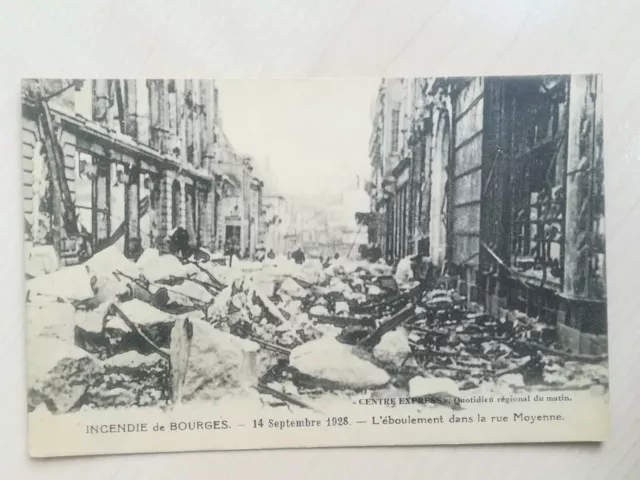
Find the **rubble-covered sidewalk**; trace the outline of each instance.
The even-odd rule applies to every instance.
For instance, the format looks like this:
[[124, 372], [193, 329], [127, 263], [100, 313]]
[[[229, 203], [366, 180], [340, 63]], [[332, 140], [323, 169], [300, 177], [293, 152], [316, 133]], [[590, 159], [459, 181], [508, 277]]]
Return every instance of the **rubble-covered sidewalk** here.
[[349, 402], [365, 398], [414, 398], [423, 407], [461, 408], [457, 399], [465, 395], [502, 395], [529, 391], [608, 390], [606, 358], [571, 354], [554, 346], [555, 329], [515, 311], [495, 320], [454, 291], [414, 281], [400, 265], [395, 273], [387, 265], [335, 260], [327, 269], [314, 259], [301, 265], [279, 258], [256, 262], [233, 260], [232, 267], [212, 254], [185, 261], [148, 248], [134, 264], [112, 246], [96, 255], [84, 264], [65, 268], [27, 280], [28, 396], [30, 411], [43, 408], [55, 413], [122, 407], [168, 407], [180, 403], [202, 402], [208, 405], [249, 396], [262, 406], [319, 410], [339, 399]]

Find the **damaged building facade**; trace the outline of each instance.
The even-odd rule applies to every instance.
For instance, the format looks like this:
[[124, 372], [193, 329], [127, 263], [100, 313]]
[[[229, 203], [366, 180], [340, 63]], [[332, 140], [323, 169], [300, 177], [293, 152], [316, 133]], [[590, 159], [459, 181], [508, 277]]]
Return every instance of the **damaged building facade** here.
[[512, 309], [557, 325], [558, 338], [574, 352], [599, 353], [606, 350], [606, 313], [602, 93], [602, 78], [593, 74], [576, 76], [383, 79], [373, 108], [373, 127], [370, 143], [371, 172], [369, 237], [379, 244], [388, 262], [396, 263], [401, 258], [419, 253], [459, 280], [458, 287], [470, 300], [479, 302], [496, 317]]
[[251, 257], [255, 254], [257, 247], [264, 243], [266, 216], [263, 206], [263, 190], [264, 182], [254, 174], [254, 159], [250, 156], [238, 154], [224, 133], [222, 133], [216, 156], [216, 171], [220, 172], [221, 200], [217, 222], [216, 246], [218, 250], [222, 250], [231, 241], [238, 242], [241, 257]]
[[291, 214], [289, 203], [285, 197], [279, 194], [266, 192], [263, 196], [263, 206], [265, 213], [263, 225], [265, 234], [265, 248], [272, 251], [278, 255], [285, 255], [292, 250], [291, 246], [287, 241], [287, 234], [289, 227]]
[[[160, 246], [172, 228], [183, 227], [188, 231], [192, 245], [214, 251], [222, 249], [227, 226], [220, 210], [226, 195], [235, 195], [232, 186], [239, 189], [241, 197], [253, 198], [259, 180], [252, 178], [250, 168], [238, 184], [224, 171], [219, 138], [223, 137], [218, 106], [218, 90], [214, 80], [177, 80], [173, 79], [131, 80], [112, 79], [79, 81], [67, 80], [24, 81], [22, 96], [23, 115], [22, 146], [26, 235], [34, 245], [52, 245], [63, 263], [74, 263], [114, 244], [127, 256], [146, 248]], [[253, 208], [251, 215], [258, 217], [260, 210]], [[245, 209], [253, 205], [247, 200]], [[251, 251], [248, 239], [246, 251]]]

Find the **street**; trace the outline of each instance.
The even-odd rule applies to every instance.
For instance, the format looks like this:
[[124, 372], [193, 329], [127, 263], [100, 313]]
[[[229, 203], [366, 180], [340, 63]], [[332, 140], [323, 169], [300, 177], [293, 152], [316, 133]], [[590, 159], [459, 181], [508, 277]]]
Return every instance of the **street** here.
[[[609, 389], [601, 78], [597, 75], [550, 75], [526, 77], [448, 77], [300, 80], [28, 80], [23, 83], [23, 146], [26, 306], [28, 361], [28, 409], [36, 425], [48, 425], [52, 418], [91, 418], [91, 437], [103, 433], [93, 417], [103, 412], [175, 415], [168, 431], [327, 428], [346, 431], [388, 425], [495, 425], [494, 441], [503, 441], [514, 424], [556, 425], [564, 440], [582, 439], [578, 425], [600, 440], [606, 424]], [[448, 438], [483, 440], [485, 433], [444, 431]], [[533, 429], [529, 439], [558, 438]], [[115, 430], [138, 424], [122, 418]]]
[[[30, 349], [38, 345], [40, 359], [48, 359], [47, 370], [35, 371], [29, 398], [31, 409], [46, 404], [57, 413], [121, 407], [162, 407], [177, 402], [208, 402], [257, 390], [256, 402], [274, 408], [314, 409], [336, 393], [359, 404], [411, 405], [418, 412], [436, 407], [457, 411], [468, 402], [506, 398], [506, 403], [519, 401], [508, 395], [590, 390], [605, 393], [608, 387], [605, 357], [573, 354], [553, 347], [553, 328], [520, 313], [508, 311], [504, 318], [494, 319], [446, 285], [447, 277], [431, 285], [415, 280], [397, 282], [392, 268], [380, 262], [336, 260], [324, 268], [317, 259], [298, 264], [285, 258], [256, 262], [237, 260], [231, 267], [209, 260], [182, 260], [149, 248], [135, 264], [112, 247], [92, 257], [85, 268], [72, 267], [28, 282], [30, 316], [37, 322]], [[87, 281], [86, 298], [79, 296], [68, 304], [54, 301], [66, 281], [76, 285]], [[181, 334], [187, 321], [190, 332]]]

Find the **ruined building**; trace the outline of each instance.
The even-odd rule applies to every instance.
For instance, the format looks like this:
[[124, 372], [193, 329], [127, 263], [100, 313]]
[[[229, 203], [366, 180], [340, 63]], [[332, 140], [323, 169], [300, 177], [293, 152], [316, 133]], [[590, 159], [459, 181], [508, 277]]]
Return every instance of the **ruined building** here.
[[[131, 80], [112, 79], [77, 81], [68, 80], [24, 81], [22, 94], [23, 116], [22, 145], [26, 234], [34, 244], [52, 244], [65, 263], [72, 263], [114, 244], [129, 256], [142, 248], [158, 246], [174, 227], [183, 227], [188, 231], [192, 244], [215, 251], [220, 248], [226, 226], [219, 210], [229, 182], [234, 183], [220, 166], [223, 160], [219, 146], [221, 135], [217, 88], [213, 80], [177, 80], [173, 79]], [[248, 195], [253, 177], [238, 185], [244, 196]]]
[[482, 303], [493, 315], [503, 315], [506, 308], [516, 309], [557, 325], [560, 339], [575, 352], [596, 353], [606, 349], [606, 314], [602, 99], [601, 78], [592, 74], [574, 76], [383, 79], [373, 109], [370, 153], [372, 172], [369, 188], [371, 217], [369, 223], [370, 238], [378, 243], [389, 262], [396, 262], [404, 256], [420, 253], [462, 280], [457, 285], [471, 300]]

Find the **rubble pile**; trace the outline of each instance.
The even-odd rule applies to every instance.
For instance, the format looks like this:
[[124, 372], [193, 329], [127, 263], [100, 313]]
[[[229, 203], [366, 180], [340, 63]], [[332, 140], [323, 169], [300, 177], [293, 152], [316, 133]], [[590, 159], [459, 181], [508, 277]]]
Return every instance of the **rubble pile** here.
[[262, 263], [233, 260], [232, 268], [210, 255], [184, 260], [148, 248], [134, 264], [111, 246], [82, 264], [42, 274], [27, 281], [27, 307], [29, 350], [29, 409], [44, 405], [54, 414], [76, 410], [147, 406], [163, 407], [180, 403], [216, 402], [254, 392], [264, 405], [311, 408], [330, 396], [353, 397], [456, 395], [466, 392], [512, 392], [524, 389], [586, 389], [596, 385], [607, 387], [606, 359], [568, 353], [554, 347], [554, 328], [518, 312], [505, 310], [496, 320], [453, 290], [415, 281], [406, 261], [394, 271], [384, 264], [335, 260], [329, 265], [312, 260], [300, 265], [284, 259], [271, 259]]

